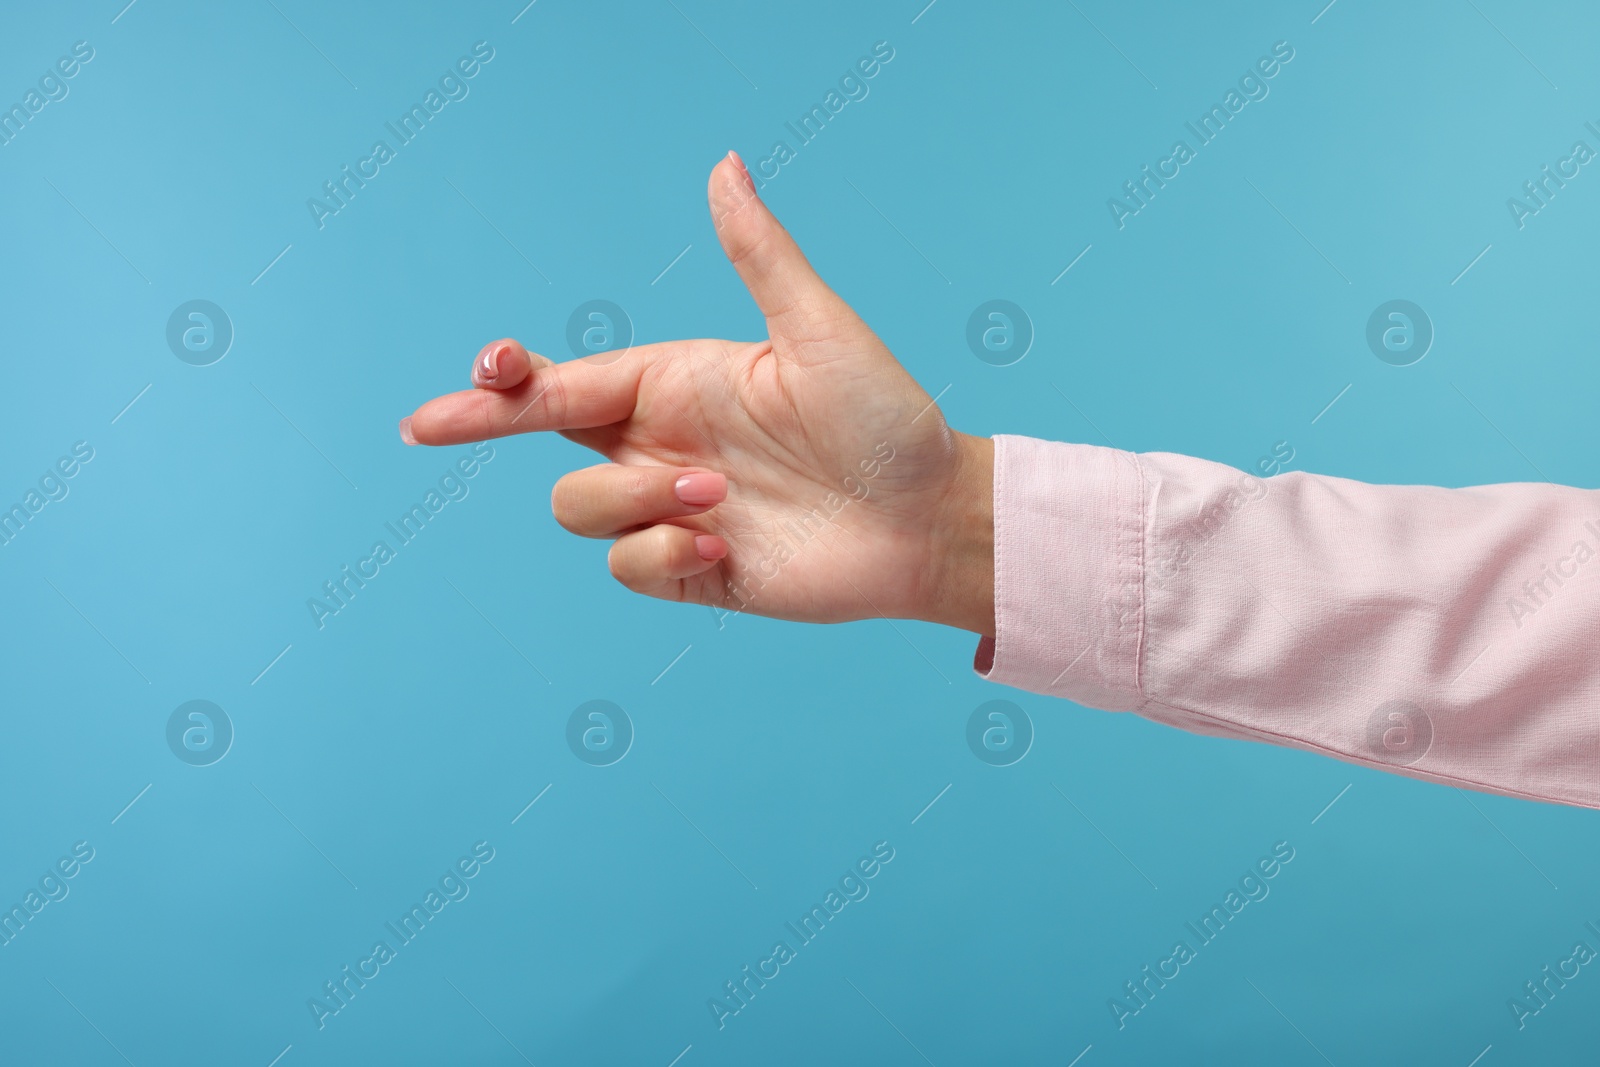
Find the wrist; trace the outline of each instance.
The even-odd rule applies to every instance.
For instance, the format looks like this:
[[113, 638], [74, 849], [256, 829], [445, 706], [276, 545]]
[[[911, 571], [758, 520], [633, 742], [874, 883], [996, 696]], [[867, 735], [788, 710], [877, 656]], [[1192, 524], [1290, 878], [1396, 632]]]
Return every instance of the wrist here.
[[994, 523], [993, 519], [994, 445], [990, 438], [954, 433], [957, 459], [951, 482], [930, 534], [930, 591], [919, 617], [926, 621], [962, 628], [982, 636], [995, 635], [994, 582]]

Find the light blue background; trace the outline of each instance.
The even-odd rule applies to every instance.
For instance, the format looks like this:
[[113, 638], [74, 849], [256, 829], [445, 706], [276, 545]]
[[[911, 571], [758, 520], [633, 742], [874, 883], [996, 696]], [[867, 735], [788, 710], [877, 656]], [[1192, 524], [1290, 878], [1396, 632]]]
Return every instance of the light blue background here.
[[[1588, 812], [1462, 793], [1283, 750], [1208, 739], [991, 686], [970, 675], [971, 636], [913, 623], [804, 627], [641, 600], [608, 579], [603, 545], [567, 537], [548, 515], [549, 485], [588, 457], [557, 438], [504, 440], [470, 489], [320, 632], [304, 604], [468, 451], [402, 448], [395, 421], [429, 396], [463, 386], [477, 346], [505, 334], [562, 359], [569, 312], [593, 297], [626, 307], [642, 339], [759, 335], [762, 322], [718, 249], [703, 201], [707, 169], [731, 147], [754, 162], [879, 39], [896, 58], [764, 191], [824, 276], [862, 312], [960, 428], [1185, 452], [1246, 467], [1287, 440], [1297, 468], [1387, 483], [1596, 482], [1594, 296], [1600, 178], [1586, 170], [1519, 231], [1505, 202], [1600, 120], [1594, 10], [1576, 3], [1241, 4], [716, 2], [361, 4], [75, 1], [8, 8], [0, 41], [0, 101], [15, 101], [78, 39], [96, 56], [0, 155], [4, 338], [0, 498], [8, 507], [80, 439], [96, 456], [0, 555], [5, 616], [0, 903], [10, 906], [80, 839], [96, 856], [0, 955], [0, 1062], [23, 1064], [669, 1063], [1054, 1064], [1530, 1064], [1584, 1060], [1600, 1038], [1600, 979], [1587, 968], [1520, 1032], [1506, 1002], [1600, 921], [1598, 825]], [[304, 204], [481, 39], [496, 50], [469, 90], [319, 232]], [[1297, 850], [1271, 889], [1120, 1032], [1106, 1005], [1279, 840]], [[1296, 57], [1151, 205], [1118, 231], [1105, 203], [1281, 39]], [[798, 959], [719, 1032], [705, 1003], [882, 839], [896, 857]], [[481, 840], [496, 859], [320, 1032], [306, 1002]], [[171, 310], [198, 297], [225, 307], [237, 333], [226, 359], [201, 369], [176, 360], [163, 338]], [[996, 369], [966, 349], [967, 315], [992, 297], [1024, 306], [1038, 335], [1022, 363]], [[1396, 369], [1366, 349], [1366, 316], [1394, 297], [1425, 307], [1438, 333], [1424, 361]], [[595, 769], [566, 748], [566, 717], [591, 698], [617, 701], [638, 730], [626, 759]], [[988, 767], [965, 746], [967, 716], [995, 697], [1025, 708], [1038, 736], [1016, 766]], [[166, 747], [167, 716], [191, 698], [221, 704], [238, 733], [222, 762], [191, 768]]]

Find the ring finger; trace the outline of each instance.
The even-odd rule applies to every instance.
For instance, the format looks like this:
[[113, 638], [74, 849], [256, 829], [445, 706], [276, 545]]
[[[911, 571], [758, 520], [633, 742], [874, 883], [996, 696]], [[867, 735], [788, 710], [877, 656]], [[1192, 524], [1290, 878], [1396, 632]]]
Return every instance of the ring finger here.
[[647, 467], [604, 464], [568, 473], [557, 482], [552, 493], [552, 511], [559, 524], [572, 533], [587, 537], [611, 538], [640, 527], [675, 518], [703, 514], [726, 498], [728, 486], [724, 474], [695, 467]]

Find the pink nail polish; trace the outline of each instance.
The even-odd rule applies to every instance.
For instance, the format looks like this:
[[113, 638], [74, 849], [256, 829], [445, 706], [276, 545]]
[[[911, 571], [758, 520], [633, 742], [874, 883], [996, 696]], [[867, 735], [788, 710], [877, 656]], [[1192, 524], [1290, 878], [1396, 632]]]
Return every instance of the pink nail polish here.
[[495, 348], [485, 354], [481, 363], [483, 380], [494, 380], [498, 374], [498, 360], [503, 349]]
[[682, 476], [675, 482], [674, 491], [679, 500], [687, 506], [706, 506], [721, 502], [726, 496], [727, 484], [725, 475], [714, 472], [701, 472]]
[[697, 535], [694, 540], [697, 553], [703, 560], [710, 561], [719, 560], [726, 555], [725, 547], [720, 538], [712, 535]]
[[412, 421], [411, 417], [405, 417], [399, 421], [399, 434], [404, 444], [412, 446], [418, 443], [412, 432]]

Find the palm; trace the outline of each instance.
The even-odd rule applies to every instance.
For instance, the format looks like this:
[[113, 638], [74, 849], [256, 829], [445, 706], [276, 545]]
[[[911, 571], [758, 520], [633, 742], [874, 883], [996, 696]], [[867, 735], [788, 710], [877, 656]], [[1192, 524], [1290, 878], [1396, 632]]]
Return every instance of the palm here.
[[904, 535], [939, 504], [953, 458], [952, 436], [926, 393], [904, 372], [864, 323], [843, 323], [837, 339], [801, 347], [781, 336], [763, 344], [693, 341], [654, 349], [641, 378], [635, 411], [624, 423], [571, 435], [618, 463], [709, 467], [728, 474], [729, 497], [710, 514], [673, 520], [689, 528], [717, 532], [732, 549], [717, 566], [657, 595], [804, 621], [832, 621], [899, 612], [928, 569], [928, 546]]

